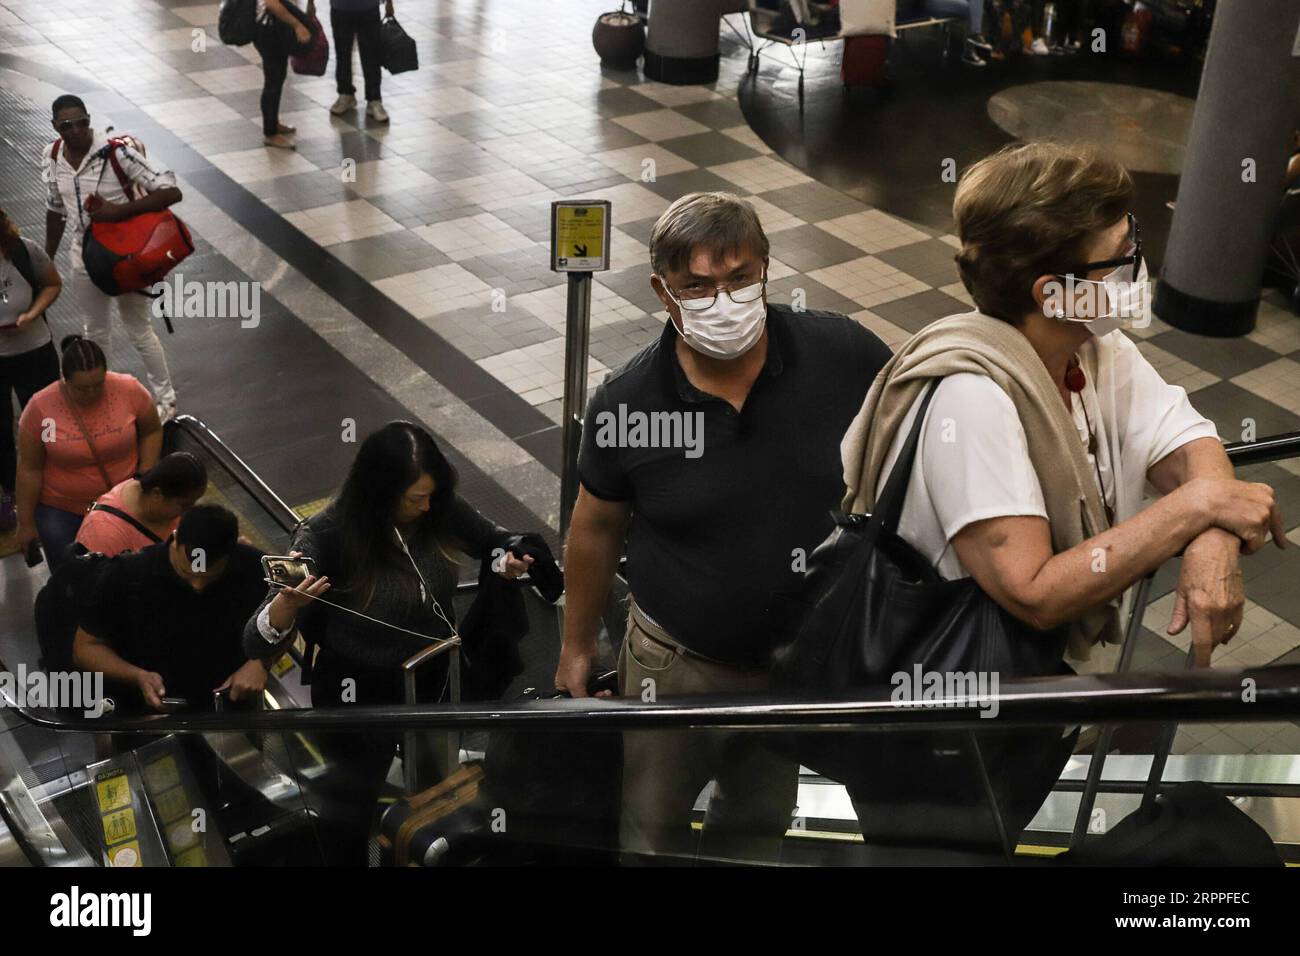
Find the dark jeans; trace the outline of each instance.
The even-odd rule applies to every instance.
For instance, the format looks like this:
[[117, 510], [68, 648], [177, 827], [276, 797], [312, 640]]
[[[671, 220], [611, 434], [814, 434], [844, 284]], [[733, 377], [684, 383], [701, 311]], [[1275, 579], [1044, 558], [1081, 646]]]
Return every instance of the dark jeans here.
[[282, 91], [287, 76], [289, 52], [284, 36], [285, 27], [276, 20], [269, 24], [259, 25], [253, 44], [261, 56], [264, 79], [260, 102], [264, 136], [275, 136], [279, 131], [279, 110]]
[[352, 72], [352, 50], [354, 36], [358, 44], [365, 85], [365, 97], [367, 101], [381, 101], [381, 19], [378, 5], [369, 11], [348, 11], [331, 9], [330, 17], [335, 49], [337, 90], [340, 95], [355, 95]]
[[38, 504], [35, 513], [35, 525], [51, 572], [55, 571], [63, 562], [67, 550], [74, 541], [85, 515], [79, 514], [43, 504]]
[[11, 402], [11, 392], [17, 396], [20, 412], [35, 392], [59, 378], [58, 354], [52, 341], [38, 348], [12, 356], [0, 356], [0, 487], [4, 492], [13, 493], [15, 486], [17, 456]]

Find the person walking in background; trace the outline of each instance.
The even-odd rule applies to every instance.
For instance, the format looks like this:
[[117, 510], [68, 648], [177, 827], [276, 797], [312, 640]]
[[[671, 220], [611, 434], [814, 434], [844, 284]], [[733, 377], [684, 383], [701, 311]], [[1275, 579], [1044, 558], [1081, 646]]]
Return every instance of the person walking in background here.
[[[336, 57], [336, 74], [338, 97], [329, 110], [334, 115], [341, 115], [354, 109], [357, 104], [352, 72], [352, 50], [354, 37], [358, 45], [364, 81], [367, 117], [379, 123], [387, 123], [390, 119], [382, 104], [381, 85], [381, 19], [379, 15], [380, 0], [331, 0], [330, 18]], [[392, 0], [385, 2], [385, 17], [394, 17]]]
[[163, 347], [152, 323], [152, 300], [144, 295], [109, 296], [100, 290], [88, 276], [82, 260], [82, 237], [91, 222], [121, 222], [143, 213], [160, 211], [180, 202], [182, 195], [173, 172], [128, 144], [113, 149], [122, 177], [135, 195], [130, 195], [112, 165], [109, 143], [91, 127], [91, 119], [81, 98], [63, 94], [52, 103], [53, 126], [59, 137], [41, 156], [42, 177], [48, 188], [45, 253], [53, 259], [59, 248], [69, 217], [75, 217], [70, 253], [71, 263], [70, 288], [86, 314], [85, 337], [98, 343], [105, 352], [111, 351], [110, 313], [115, 309], [129, 339], [143, 361], [159, 417], [165, 422], [175, 415], [176, 397]]
[[51, 571], [56, 570], [79, 530], [84, 516], [100, 495], [124, 482], [139, 470], [148, 470], [158, 461], [163, 440], [162, 426], [149, 393], [132, 375], [108, 371], [105, 354], [95, 342], [73, 334], [62, 341], [61, 364], [62, 378], [33, 395], [20, 417], [16, 490], [18, 519], [17, 544], [24, 553], [38, 537], [48, 555]]
[[279, 119], [280, 102], [288, 70], [288, 63], [292, 44], [305, 45], [311, 40], [311, 30], [289, 10], [283, 0], [257, 0], [257, 30], [254, 40], [254, 45], [262, 59], [263, 85], [260, 102], [263, 124], [264, 144], [275, 148], [296, 149], [295, 127], [281, 123]]
[[17, 519], [14, 497], [17, 459], [11, 408], [11, 394], [16, 395], [20, 411], [37, 391], [58, 378], [59, 365], [48, 322], [43, 320], [44, 311], [59, 297], [62, 286], [61, 279], [51, 260], [37, 244], [21, 237], [16, 226], [0, 208], [0, 535], [15, 530]]

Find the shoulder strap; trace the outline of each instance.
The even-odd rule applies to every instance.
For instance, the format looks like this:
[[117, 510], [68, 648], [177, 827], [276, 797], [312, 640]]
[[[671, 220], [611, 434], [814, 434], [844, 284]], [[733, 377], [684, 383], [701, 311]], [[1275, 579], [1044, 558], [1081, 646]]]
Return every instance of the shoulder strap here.
[[871, 520], [883, 532], [893, 534], [897, 530], [916, 453], [929, 405], [942, 378], [935, 378], [927, 385], [910, 431], [876, 504]]
[[97, 502], [90, 510], [105, 512], [114, 516], [129, 524], [155, 544], [160, 543], [164, 540], [133, 516], [125, 511], [114, 506]]
[[15, 246], [10, 258], [15, 268], [30, 287], [34, 297], [42, 286], [35, 274], [34, 266], [31, 257], [30, 251], [27, 247], [26, 241], [20, 238]]
[[62, 142], [62, 137], [58, 138], [52, 143], [50, 151], [50, 159], [55, 162], [57, 161]]
[[117, 156], [118, 150], [124, 148], [129, 145], [125, 139], [118, 137], [109, 138], [106, 148], [108, 158], [124, 192], [129, 199], [135, 198], [132, 183], [126, 175]]
[[76, 405], [71, 398], [67, 391], [66, 386], [61, 385], [61, 389], [64, 399], [81, 431], [90, 451], [95, 464], [106, 486], [106, 490], [112, 490], [113, 484], [104, 466], [88, 429]]

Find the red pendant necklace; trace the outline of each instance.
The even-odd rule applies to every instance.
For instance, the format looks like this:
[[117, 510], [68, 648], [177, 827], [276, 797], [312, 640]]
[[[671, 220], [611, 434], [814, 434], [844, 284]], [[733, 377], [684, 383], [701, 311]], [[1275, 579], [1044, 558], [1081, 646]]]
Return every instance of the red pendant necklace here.
[[1098, 445], [1095, 431], [1092, 426], [1088, 414], [1086, 404], [1081, 395], [1086, 385], [1086, 378], [1077, 357], [1072, 357], [1065, 373], [1064, 383], [1068, 391], [1080, 395], [1080, 407], [1082, 408], [1088, 433], [1088, 453], [1092, 456], [1100, 495], [1108, 523], [1113, 526], [1115, 522], [1113, 509], [1105, 499], [1104, 485], [1098, 463]]

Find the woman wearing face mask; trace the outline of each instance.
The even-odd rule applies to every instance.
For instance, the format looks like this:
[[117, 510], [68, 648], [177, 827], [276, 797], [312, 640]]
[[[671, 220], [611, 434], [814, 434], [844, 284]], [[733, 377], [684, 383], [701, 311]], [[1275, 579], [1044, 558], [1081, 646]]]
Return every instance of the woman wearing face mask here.
[[132, 375], [108, 371], [105, 355], [97, 344], [79, 335], [68, 336], [61, 341], [61, 378], [33, 395], [20, 417], [17, 474], [18, 546], [25, 552], [39, 537], [53, 570], [61, 563], [85, 516], [98, 497], [158, 461], [164, 433], [150, 392]]
[[[1168, 633], [1190, 629], [1197, 664], [1208, 667], [1214, 647], [1230, 640], [1241, 625], [1243, 596], [1239, 557], [1262, 548], [1271, 534], [1277, 547], [1286, 546], [1282, 521], [1269, 486], [1237, 480], [1212, 424], [1193, 409], [1183, 388], [1165, 382], [1120, 328], [1150, 323], [1150, 299], [1128, 172], [1103, 156], [1046, 142], [1009, 147], [971, 166], [958, 184], [953, 211], [962, 245], [956, 263], [978, 310], [935, 321], [904, 343], [876, 379], [842, 446], [847, 488], [844, 511], [871, 513], [932, 382], [939, 379], [923, 422], [897, 531], [946, 580], [970, 577], [996, 604], [1049, 640], [1064, 639], [1067, 660], [1087, 661], [1097, 643], [1117, 641], [1118, 599], [1129, 586], [1180, 552], [1184, 552]], [[1009, 811], [1008, 827], [1026, 825], [1037, 808], [1026, 805]], [[1148, 482], [1160, 496], [1144, 507]]]
[[[1261, 549], [1271, 533], [1278, 548], [1287, 544], [1270, 487], [1237, 480], [1212, 424], [1194, 411], [1183, 388], [1166, 383], [1119, 328], [1150, 323], [1150, 299], [1128, 172], [1105, 157], [1047, 142], [1009, 147], [969, 168], [958, 186], [953, 208], [962, 245], [956, 262], [979, 311], [936, 321], [903, 344], [874, 384], [843, 448], [852, 511], [868, 512], [913, 420], [921, 394], [932, 379], [941, 378], [926, 416], [898, 532], [925, 555], [946, 579], [970, 576], [1010, 614], [1040, 629], [1071, 626], [1070, 654], [1082, 661], [1092, 645], [1113, 635], [1114, 603], [1127, 587], [1185, 548], [1170, 634], [1190, 625], [1198, 662], [1208, 666], [1213, 647], [1230, 639], [1240, 625], [1243, 600], [1238, 555]], [[1162, 496], [1144, 509], [1143, 494], [1148, 481]], [[1092, 571], [1098, 553], [1105, 553], [1105, 574]]]
[[[313, 560], [317, 573], [295, 589], [272, 588], [244, 632], [247, 655], [272, 661], [301, 627], [308, 638], [319, 645], [311, 681], [313, 707], [403, 703], [402, 663], [437, 639], [454, 634], [453, 598], [459, 572], [448, 552], [456, 549], [478, 560], [491, 553], [510, 533], [490, 522], [456, 493], [457, 474], [428, 432], [412, 423], [395, 421], [372, 433], [362, 444], [340, 492], [323, 511], [304, 521], [295, 533], [291, 550]], [[333, 782], [339, 796], [352, 810], [329, 849], [342, 864], [364, 865], [372, 815], [399, 740], [390, 732], [329, 735], [321, 740], [337, 770]], [[446, 699], [447, 670], [445, 657], [421, 671], [418, 699], [424, 704]], [[508, 553], [499, 574], [512, 580], [526, 571], [532, 558], [518, 559]]]

